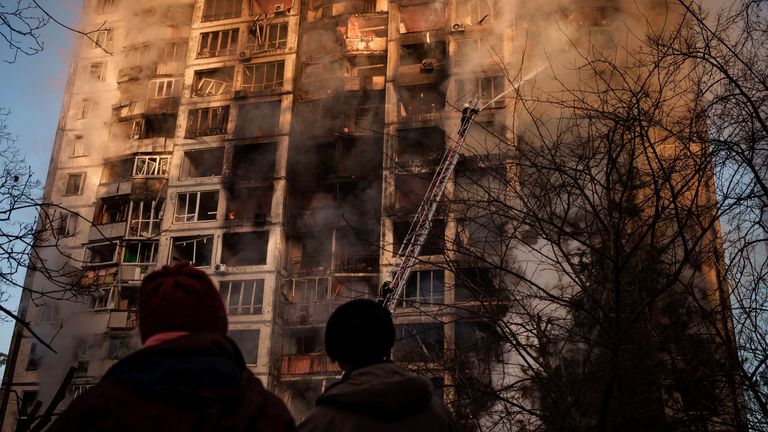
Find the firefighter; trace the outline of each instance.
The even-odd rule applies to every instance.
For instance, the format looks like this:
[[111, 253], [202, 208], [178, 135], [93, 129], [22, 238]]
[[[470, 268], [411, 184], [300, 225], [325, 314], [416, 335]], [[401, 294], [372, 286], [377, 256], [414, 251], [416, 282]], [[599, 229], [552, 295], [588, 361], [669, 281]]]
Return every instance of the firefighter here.
[[414, 376], [390, 361], [390, 352], [395, 342], [395, 330], [390, 312], [372, 300], [358, 299], [339, 306], [329, 318], [325, 331], [325, 350], [331, 360], [338, 363], [343, 372], [340, 381], [329, 387], [316, 401], [316, 406], [299, 426], [299, 432], [335, 431], [340, 432], [393, 432], [407, 432], [456, 431], [451, 415], [446, 408], [434, 395], [430, 382], [422, 377]]
[[139, 293], [139, 331], [144, 347], [115, 364], [95, 386], [73, 401], [48, 430], [49, 432], [70, 431], [84, 432], [93, 431], [270, 431], [289, 432], [295, 430], [294, 422], [286, 407], [276, 396], [264, 389], [261, 383], [247, 368], [241, 352], [235, 342], [227, 336], [228, 324], [225, 307], [218, 291], [205, 273], [183, 262], [151, 273], [142, 282]]

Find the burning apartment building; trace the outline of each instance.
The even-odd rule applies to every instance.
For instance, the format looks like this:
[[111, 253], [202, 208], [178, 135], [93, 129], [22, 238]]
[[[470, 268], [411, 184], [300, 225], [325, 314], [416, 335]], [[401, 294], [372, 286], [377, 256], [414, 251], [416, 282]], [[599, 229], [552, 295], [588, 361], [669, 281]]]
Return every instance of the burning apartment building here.
[[[465, 429], [491, 429], [495, 420], [504, 429], [529, 430], [534, 413], [549, 410], [539, 385], [523, 378], [545, 364], [529, 348], [541, 343], [547, 322], [554, 326], [563, 309], [529, 310], [552, 300], [530, 303], [540, 279], [559, 280], [555, 270], [540, 265], [542, 234], [515, 219], [515, 182], [528, 180], [517, 147], [523, 140], [520, 106], [512, 102], [521, 85], [548, 66], [540, 61], [565, 52], [560, 48], [524, 56], [526, 50], [545, 49], [556, 28], [532, 29], [538, 20], [532, 8], [501, 0], [85, 0], [82, 28], [99, 27], [92, 40], [80, 40], [72, 65], [45, 189], [45, 198], [58, 206], [49, 216], [57, 245], [40, 256], [45, 265], [71, 268], [77, 276], [68, 290], [51, 284], [42, 272], [30, 272], [20, 312], [58, 352], [53, 354], [20, 327], [16, 328], [4, 381], [3, 430], [23, 430], [39, 418], [58, 390], [65, 403], [89, 388], [116, 361], [139, 347], [136, 326], [137, 284], [152, 268], [183, 259], [208, 272], [220, 289], [229, 313], [231, 337], [238, 343], [251, 370], [301, 418], [313, 406], [315, 398], [339, 376], [339, 368], [322, 353], [323, 324], [336, 305], [355, 298], [375, 298], [400, 263], [397, 254], [447, 148], [455, 141], [463, 104], [478, 95], [483, 108], [471, 128], [456, 171], [432, 219], [432, 225], [395, 314], [398, 336], [393, 359], [432, 379], [436, 394], [451, 404]], [[606, 0], [562, 2], [544, 9], [592, 40], [609, 40], [621, 6]], [[577, 347], [554, 336], [545, 343], [577, 359]], [[506, 399], [526, 413], [520, 417], [501, 405]], [[659, 394], [659, 399], [679, 401], [690, 395]], [[653, 409], [675, 415], [661, 404]]]

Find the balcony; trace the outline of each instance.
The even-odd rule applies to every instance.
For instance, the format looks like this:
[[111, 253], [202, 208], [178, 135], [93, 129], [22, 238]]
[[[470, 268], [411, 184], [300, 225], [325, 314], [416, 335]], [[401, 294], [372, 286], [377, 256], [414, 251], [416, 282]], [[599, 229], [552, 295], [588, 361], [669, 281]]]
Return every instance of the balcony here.
[[347, 55], [370, 55], [372, 51], [379, 52], [385, 52], [387, 48], [387, 42], [386, 37], [362, 37], [358, 38], [349, 38], [345, 39], [345, 51]]
[[281, 364], [281, 373], [284, 375], [301, 375], [325, 373], [337, 374], [341, 372], [337, 364], [333, 363], [327, 356], [321, 353], [314, 353], [310, 354], [300, 354], [283, 356]]
[[290, 270], [293, 275], [303, 275], [333, 273], [378, 273], [379, 256], [376, 254], [354, 255], [340, 254], [322, 254], [320, 255], [307, 255], [292, 259], [290, 265]]
[[325, 324], [330, 315], [335, 308], [344, 302], [344, 300], [338, 301], [316, 301], [311, 303], [297, 304], [284, 304], [282, 312], [287, 325], [302, 325]]
[[146, 101], [145, 114], [151, 115], [155, 115], [171, 113], [177, 113], [180, 105], [180, 97], [165, 97], [161, 98], [151, 98]]

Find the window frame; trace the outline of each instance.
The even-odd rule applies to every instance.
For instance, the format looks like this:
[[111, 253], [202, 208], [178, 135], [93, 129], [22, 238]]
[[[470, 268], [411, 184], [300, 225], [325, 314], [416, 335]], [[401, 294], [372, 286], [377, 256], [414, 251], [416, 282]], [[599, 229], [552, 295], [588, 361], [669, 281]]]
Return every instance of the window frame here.
[[[194, 245], [193, 253], [191, 259], [189, 260], [194, 267], [211, 267], [214, 251], [213, 247], [214, 239], [214, 234], [202, 234], [200, 235], [183, 236], [175, 237], [171, 237], [170, 244], [170, 253], [169, 262], [172, 262], [173, 258], [173, 251], [177, 244], [184, 243], [188, 243], [192, 242]], [[199, 241], [210, 241], [210, 253], [208, 263], [197, 263], [198, 245]], [[186, 239], [184, 240], [177, 240], [179, 239]]]
[[230, 28], [201, 33], [198, 44], [198, 48], [196, 54], [196, 59], [209, 58], [233, 55], [237, 54], [240, 28]]
[[106, 62], [100, 61], [89, 63], [88, 68], [88, 73], [89, 81], [94, 82], [101, 82], [105, 81], [106, 69]]
[[[170, 165], [171, 156], [167, 155], [144, 155], [140, 156], [136, 156], [134, 160], [134, 164], [132, 172], [132, 177], [157, 177], [164, 178], [168, 176]], [[151, 173], [138, 173], [140, 161], [144, 161], [144, 169], [146, 172], [146, 167], [150, 166], [150, 163], [155, 163], [154, 168], [149, 170]]]
[[[210, 222], [218, 220], [218, 209], [220, 194], [218, 190], [206, 190], [202, 191], [178, 192], [176, 198], [176, 205], [174, 211], [174, 223], [185, 223]], [[213, 219], [200, 219], [200, 211], [201, 195], [205, 193], [216, 194], [216, 206], [217, 210], [215, 213], [207, 212], [208, 216], [213, 215]], [[189, 197], [196, 194], [194, 213], [189, 213], [190, 200]], [[178, 212], [182, 197], [185, 196], [185, 203], [184, 207], [186, 213], [180, 214]], [[190, 216], [193, 216], [192, 220], [189, 220]]]
[[[227, 134], [228, 126], [230, 105], [222, 105], [220, 106], [193, 108], [188, 111], [185, 133], [185, 138], [192, 139], [207, 136]], [[208, 127], [201, 127], [203, 125]]]
[[[285, 71], [285, 60], [277, 60], [268, 62], [254, 63], [243, 65], [240, 86], [241, 91], [249, 93], [254, 93], [277, 89], [282, 89], [284, 85]], [[272, 78], [268, 77], [269, 68], [272, 67]], [[260, 73], [262, 78], [260, 83], [255, 82]], [[252, 75], [252, 79], [248, 80], [247, 75]], [[280, 75], [278, 80], [278, 71]], [[247, 84], [246, 81], [252, 81]]]
[[83, 157], [88, 155], [87, 146], [86, 140], [84, 135], [77, 134], [73, 136], [72, 141], [72, 145], [70, 155], [71, 158]]
[[[121, 264], [128, 265], [150, 265], [158, 263], [158, 253], [159, 241], [148, 241], [134, 240], [124, 242], [122, 246], [124, 250], [122, 255]], [[137, 245], [136, 261], [126, 261], [128, 254], [124, 251], [128, 250], [129, 246], [133, 245]], [[149, 256], [151, 257], [151, 261], [141, 261], [139, 257], [143, 256], [143, 249], [149, 248]]]
[[[128, 224], [128, 237], [136, 238], [137, 237], [152, 237], [158, 235], [160, 231], [165, 203], [165, 198], [158, 198], [156, 199], [135, 199], [130, 201], [127, 224]], [[143, 219], [144, 212], [144, 208], [148, 201], [151, 201], [150, 210], [150, 219]], [[141, 227], [148, 224], [148, 231], [144, 231]], [[133, 226], [137, 224], [136, 234], [133, 233]], [[148, 232], [150, 235], [144, 235], [143, 232]], [[139, 217], [135, 218], [136, 214]]]
[[[247, 28], [245, 51], [256, 54], [270, 51], [283, 50], [287, 49], [288, 35], [288, 30], [289, 26], [287, 21], [280, 21], [282, 22], [270, 23], [265, 22], [252, 24]], [[258, 30], [263, 27], [263, 33], [260, 43]]]
[[[72, 173], [68, 173], [66, 178], [67, 178], [64, 191], [61, 196], [73, 196], [82, 195], [83, 193], [86, 175], [86, 172], [76, 172]], [[78, 190], [74, 192], [69, 192], [70, 179], [76, 177], [74, 176], [79, 176], [80, 180], [79, 181]]]
[[[427, 270], [413, 271], [403, 292], [403, 305], [408, 306], [416, 303], [430, 305], [439, 305], [445, 303], [445, 271], [437, 269]], [[438, 286], [435, 276], [440, 274], [439, 290], [434, 289]], [[424, 282], [421, 280], [428, 275], [428, 281]], [[408, 295], [412, 293], [416, 295]]]
[[[263, 311], [265, 279], [244, 279], [242, 280], [223, 280], [219, 282], [219, 290], [228, 315], [261, 315]], [[237, 296], [236, 303], [232, 303], [233, 285], [240, 284], [237, 290]], [[250, 299], [247, 299], [246, 292], [247, 288], [246, 284], [250, 284]]]

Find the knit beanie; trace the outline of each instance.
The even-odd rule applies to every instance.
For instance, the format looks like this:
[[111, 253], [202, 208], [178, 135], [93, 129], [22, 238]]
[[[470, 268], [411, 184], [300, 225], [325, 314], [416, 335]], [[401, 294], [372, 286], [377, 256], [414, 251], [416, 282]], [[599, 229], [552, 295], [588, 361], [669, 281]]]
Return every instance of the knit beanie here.
[[143, 280], [140, 288], [138, 310], [139, 326], [142, 342], [158, 333], [175, 331], [194, 332], [211, 332], [226, 333], [228, 326], [226, 310], [218, 290], [206, 273], [191, 266], [189, 262], [183, 261], [173, 265], [169, 265], [147, 275]]
[[331, 314], [326, 325], [325, 334], [325, 347], [327, 355], [334, 361], [346, 363], [352, 367], [361, 367], [382, 362], [388, 357], [395, 340], [395, 329], [390, 312], [385, 308], [374, 301], [366, 299], [356, 299], [341, 305]]

